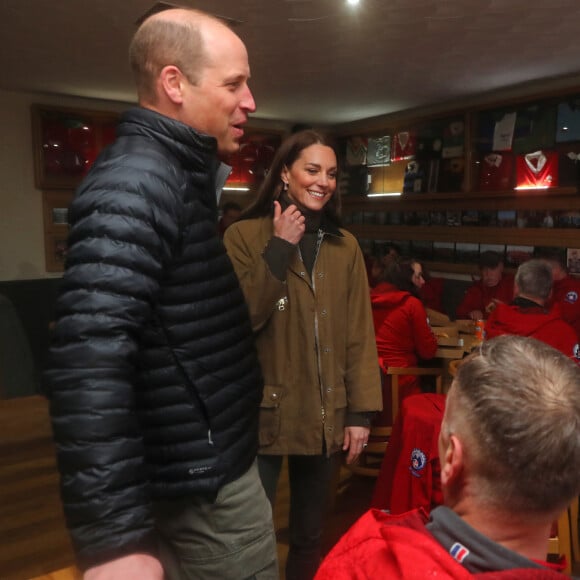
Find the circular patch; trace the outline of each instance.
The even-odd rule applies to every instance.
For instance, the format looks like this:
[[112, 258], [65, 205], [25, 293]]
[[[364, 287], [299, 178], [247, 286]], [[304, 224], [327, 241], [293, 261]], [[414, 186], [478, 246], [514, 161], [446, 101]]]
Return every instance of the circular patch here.
[[418, 448], [414, 448], [411, 454], [411, 461], [410, 470], [414, 475], [419, 476], [421, 471], [424, 469], [427, 463], [427, 459], [426, 455], [422, 450]]
[[567, 292], [565, 297], [565, 301], [572, 304], [576, 303], [578, 299], [578, 293], [575, 291], [570, 291], [568, 292]]

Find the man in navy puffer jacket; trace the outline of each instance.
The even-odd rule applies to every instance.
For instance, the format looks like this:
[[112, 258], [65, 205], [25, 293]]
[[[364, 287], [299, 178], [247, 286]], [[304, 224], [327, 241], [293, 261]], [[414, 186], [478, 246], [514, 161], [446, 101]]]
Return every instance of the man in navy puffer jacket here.
[[217, 195], [227, 175], [216, 156], [237, 152], [248, 114], [256, 109], [247, 81], [250, 74], [246, 49], [240, 39], [219, 20], [194, 10], [170, 9], [147, 17], [133, 37], [130, 54], [141, 106], [122, 115], [116, 141], [102, 153], [79, 188], [70, 210], [69, 248], [46, 377], [59, 464], [64, 510], [78, 559], [87, 580], [186, 578], [277, 578], [276, 547], [269, 504], [262, 489], [255, 464], [259, 405], [263, 387], [247, 310], [234, 270], [217, 235]]

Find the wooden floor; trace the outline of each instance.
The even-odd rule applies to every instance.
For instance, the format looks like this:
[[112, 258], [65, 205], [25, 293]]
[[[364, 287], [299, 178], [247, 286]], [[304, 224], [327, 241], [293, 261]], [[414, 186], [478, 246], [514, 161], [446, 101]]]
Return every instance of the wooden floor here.
[[[73, 566], [74, 560], [70, 543], [64, 524], [58, 490], [58, 480], [46, 401], [40, 397], [0, 401], [0, 580], [77, 580], [80, 576]], [[348, 471], [342, 469], [339, 490], [334, 508], [329, 513], [323, 542], [324, 550], [330, 549], [345, 530], [366, 510], [372, 492], [373, 480], [364, 478], [352, 477]], [[281, 477], [274, 514], [278, 540], [278, 552], [281, 571], [284, 567], [287, 551], [287, 521], [289, 505], [289, 493], [286, 469]]]

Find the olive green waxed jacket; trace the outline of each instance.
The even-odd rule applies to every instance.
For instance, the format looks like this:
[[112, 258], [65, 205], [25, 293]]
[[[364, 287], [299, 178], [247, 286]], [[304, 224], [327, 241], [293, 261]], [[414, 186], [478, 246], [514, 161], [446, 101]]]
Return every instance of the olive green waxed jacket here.
[[382, 409], [382, 400], [377, 353], [366, 272], [362, 253], [356, 240], [350, 233], [338, 228], [328, 228], [322, 239], [311, 277], [304, 267], [297, 248], [289, 266], [285, 283], [279, 280], [270, 272], [262, 253], [273, 235], [272, 218], [266, 217], [236, 222], [227, 229], [224, 240], [248, 303], [264, 377], [265, 385], [260, 414], [260, 454], [320, 454], [323, 449], [323, 436], [328, 454], [337, 451], [343, 442], [346, 413], [370, 412]]

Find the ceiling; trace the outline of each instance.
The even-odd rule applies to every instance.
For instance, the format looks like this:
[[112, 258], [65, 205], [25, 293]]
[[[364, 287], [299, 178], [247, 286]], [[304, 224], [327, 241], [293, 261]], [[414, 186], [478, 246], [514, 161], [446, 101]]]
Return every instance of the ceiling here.
[[[345, 0], [173, 0], [183, 5], [192, 6], [241, 21], [235, 28], [248, 47], [252, 72], [251, 86], [258, 106], [255, 118], [317, 124], [342, 123], [437, 103], [455, 101], [493, 90], [550, 77], [580, 76], [580, 0], [361, 0], [357, 8], [347, 5]], [[152, 0], [0, 0], [0, 36], [4, 48], [0, 52], [0, 89], [72, 95], [133, 103], [135, 95], [125, 53], [137, 19], [156, 2]]]

